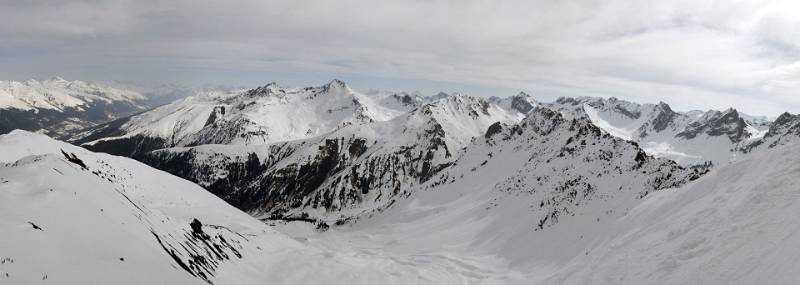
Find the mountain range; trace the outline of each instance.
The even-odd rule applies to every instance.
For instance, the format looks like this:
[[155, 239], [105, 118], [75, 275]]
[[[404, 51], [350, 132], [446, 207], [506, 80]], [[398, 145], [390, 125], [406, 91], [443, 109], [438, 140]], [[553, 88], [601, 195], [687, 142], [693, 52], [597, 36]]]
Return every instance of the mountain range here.
[[[0, 273], [22, 285], [45, 279], [74, 284], [99, 281], [118, 284], [165, 283], [258, 284], [337, 283], [444, 284], [648, 284], [681, 283], [726, 284], [754, 281], [786, 283], [796, 279], [792, 233], [798, 229], [791, 219], [800, 209], [792, 188], [797, 172], [800, 115], [783, 114], [774, 120], [743, 114], [734, 109], [678, 112], [665, 103], [641, 104], [613, 98], [567, 97], [544, 103], [525, 93], [507, 97], [482, 98], [455, 93], [426, 96], [417, 93], [361, 92], [336, 79], [319, 87], [291, 88], [272, 83], [248, 90], [203, 92], [139, 113], [80, 129], [54, 130], [70, 143], [19, 130], [0, 137], [0, 188], [4, 228], [13, 230], [0, 236], [13, 242], [0, 243]], [[45, 108], [43, 103], [30, 103], [28, 111]], [[87, 258], [75, 259], [81, 252], [98, 253]], [[100, 249], [87, 250], [87, 241]]]

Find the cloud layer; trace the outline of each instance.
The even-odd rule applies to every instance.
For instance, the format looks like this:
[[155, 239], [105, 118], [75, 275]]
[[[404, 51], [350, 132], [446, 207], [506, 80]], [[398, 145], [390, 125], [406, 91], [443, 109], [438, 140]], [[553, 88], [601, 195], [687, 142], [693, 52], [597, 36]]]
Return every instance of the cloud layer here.
[[[340, 76], [364, 79], [363, 87], [417, 89], [413, 83], [421, 80], [473, 87], [477, 90], [525, 90], [549, 100], [556, 96], [611, 96], [648, 102], [667, 101], [680, 109], [737, 107], [748, 112], [774, 115], [785, 110], [800, 112], [800, 4], [796, 1], [685, 1], [681, 0], [663, 1], [428, 1], [424, 0], [396, 1], [222, 1], [190, 0], [164, 1], [154, 0], [18, 1], [0, 1], [0, 39], [0, 75], [9, 78], [44, 77], [55, 73], [89, 79], [168, 79], [242, 83], [269, 82], [271, 76], [298, 82], [312, 78]], [[393, 80], [404, 84], [386, 84]], [[503, 96], [511, 94], [481, 94]]]

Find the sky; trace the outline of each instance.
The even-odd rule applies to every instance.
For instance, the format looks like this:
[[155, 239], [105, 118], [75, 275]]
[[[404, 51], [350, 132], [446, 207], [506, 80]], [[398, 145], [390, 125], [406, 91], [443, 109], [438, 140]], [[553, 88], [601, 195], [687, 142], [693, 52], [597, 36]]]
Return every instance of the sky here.
[[646, 103], [667, 102], [676, 110], [736, 108], [750, 114], [776, 116], [785, 111], [800, 113], [800, 1], [676, 0], [652, 1], [535, 0], [519, 1], [352, 0], [230, 1], [188, 0], [1, 0], [0, 11], [0, 79], [22, 80], [55, 76], [91, 81], [126, 81], [192, 84], [220, 84], [256, 86], [274, 81], [286, 86], [320, 85], [338, 77], [357, 89], [416, 90], [429, 94], [454, 91], [481, 96], [508, 96], [524, 91], [544, 102], [563, 96], [589, 96], [614, 97]]

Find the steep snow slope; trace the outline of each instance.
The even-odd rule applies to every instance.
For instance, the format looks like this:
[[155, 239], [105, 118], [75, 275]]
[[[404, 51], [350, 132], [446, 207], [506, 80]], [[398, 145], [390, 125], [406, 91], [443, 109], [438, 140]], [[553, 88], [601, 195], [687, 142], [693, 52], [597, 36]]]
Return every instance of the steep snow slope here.
[[349, 245], [333, 249], [313, 247], [281, 235], [260, 222], [228, 205], [196, 185], [126, 158], [94, 153], [32, 133], [15, 131], [0, 138], [0, 193], [0, 283], [7, 284], [180, 284], [371, 284], [451, 284], [476, 281], [477, 277], [464, 274], [467, 270], [459, 264], [417, 261], [403, 256], [389, 256], [353, 250]]
[[408, 195], [411, 186], [424, 182], [456, 159], [455, 153], [485, 131], [488, 126], [499, 121], [511, 123], [516, 121], [515, 116], [479, 98], [460, 95], [454, 95], [425, 105], [389, 121], [346, 126], [327, 134], [309, 139], [275, 144], [268, 146], [227, 146], [215, 145], [159, 150], [145, 156], [141, 159], [150, 165], [197, 182], [234, 205], [257, 216], [286, 219], [322, 219], [326, 223], [342, 222], [353, 217], [385, 208], [397, 199]]
[[138, 92], [78, 81], [67, 81], [61, 78], [55, 77], [45, 81], [30, 80], [22, 82], [16, 81], [0, 81], [0, 134], [16, 129], [45, 132], [54, 135], [63, 135], [76, 130], [105, 122], [141, 111], [148, 107], [147, 98]]
[[224, 94], [214, 93], [185, 99], [127, 119], [91, 130], [74, 141], [96, 150], [117, 154], [131, 156], [158, 148], [207, 144], [226, 144], [239, 145], [262, 144], [307, 138], [320, 135], [351, 124], [360, 124], [391, 119], [407, 111], [409, 107], [385, 102], [356, 92], [341, 81], [335, 80], [321, 87], [293, 88], [283, 88], [274, 83], [250, 90]]
[[795, 236], [800, 229], [795, 219], [800, 210], [800, 201], [796, 185], [800, 167], [800, 146], [796, 145], [779, 148], [715, 170], [689, 187], [655, 193], [631, 210], [629, 214], [619, 219], [590, 246], [586, 248], [587, 255], [576, 258], [545, 283], [558, 284], [794, 284], [800, 277], [797, 259], [800, 242]]

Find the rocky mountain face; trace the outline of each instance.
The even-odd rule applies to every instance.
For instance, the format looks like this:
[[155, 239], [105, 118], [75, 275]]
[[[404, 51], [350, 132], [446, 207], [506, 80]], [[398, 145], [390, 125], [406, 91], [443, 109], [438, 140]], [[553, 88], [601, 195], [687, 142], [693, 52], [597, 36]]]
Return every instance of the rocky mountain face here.
[[613, 98], [606, 99], [587, 97], [561, 98], [545, 105], [561, 112], [569, 117], [587, 117], [597, 125], [615, 136], [640, 143], [647, 153], [657, 156], [670, 158], [684, 165], [703, 165], [728, 163], [747, 146], [763, 137], [769, 124], [763, 118], [743, 115], [733, 109], [719, 111], [675, 112], [666, 103], [650, 104], [639, 104]]
[[372, 218], [312, 238], [319, 239], [339, 238], [341, 243], [369, 244], [386, 251], [400, 251], [423, 257], [437, 251], [456, 260], [474, 261], [490, 256], [469, 272], [490, 278], [495, 275], [492, 259], [499, 258], [500, 268], [512, 268], [501, 275], [509, 279], [498, 282], [505, 284], [705, 284], [756, 283], [765, 280], [774, 283], [791, 283], [798, 275], [785, 267], [798, 242], [790, 237], [798, 228], [793, 218], [800, 209], [795, 183], [800, 169], [799, 144], [776, 146], [742, 160], [718, 166], [698, 177], [703, 170], [688, 169], [666, 160], [651, 157], [642, 162], [642, 150], [634, 143], [594, 132], [586, 120], [558, 119], [558, 114], [542, 112], [517, 126], [498, 124], [464, 151], [453, 165], [432, 179], [413, 195]]
[[88, 83], [76, 80], [68, 81], [58, 77], [41, 81], [35, 80], [21, 81], [0, 81], [0, 134], [9, 132], [14, 129], [20, 129], [45, 133], [52, 136], [61, 137], [75, 131], [143, 111], [151, 106], [147, 97], [135, 91]]
[[677, 138], [692, 139], [702, 134], [713, 137], [716, 136], [725, 136], [729, 138], [732, 143], [739, 143], [749, 138], [751, 134], [747, 132], [748, 124], [739, 115], [735, 109], [729, 109], [722, 112], [718, 111], [711, 111], [706, 113], [699, 119], [687, 125], [681, 132], [676, 135]]
[[499, 121], [515, 123], [514, 115], [479, 98], [455, 95], [428, 104], [388, 121], [346, 126], [327, 134], [309, 139], [274, 144], [262, 147], [254, 146], [249, 147], [231, 146], [176, 148], [153, 151], [141, 160], [155, 167], [197, 182], [232, 204], [258, 217], [274, 219], [288, 219], [319, 220], [321, 225], [344, 222], [357, 216], [379, 211], [391, 205], [398, 199], [409, 196], [411, 187], [427, 181], [435, 174], [452, 164], [456, 158], [455, 153], [485, 131], [488, 126]]
[[536, 107], [540, 105], [532, 96], [521, 91], [519, 94], [513, 96], [502, 98], [496, 97], [492, 97], [487, 100], [491, 103], [496, 104], [502, 108], [510, 111], [515, 113], [521, 119], [523, 118]]
[[546, 108], [536, 108], [520, 123], [510, 125], [498, 123], [489, 128], [484, 136], [466, 148], [455, 163], [458, 167], [450, 168], [437, 177], [437, 182], [426, 185], [432, 191], [447, 184], [460, 184], [465, 176], [476, 175], [487, 181], [494, 181], [493, 191], [501, 197], [512, 197], [526, 201], [537, 223], [530, 226], [537, 230], [542, 230], [558, 223], [560, 219], [568, 219], [577, 215], [585, 214], [598, 204], [604, 204], [602, 208], [608, 211], [622, 211], [621, 205], [627, 205], [657, 190], [677, 187], [701, 177], [707, 170], [685, 168], [670, 160], [649, 156], [634, 142], [614, 137], [603, 131], [586, 118], [566, 118], [559, 113]]
[[[520, 123], [496, 123], [464, 148], [454, 154], [457, 158], [452, 164], [412, 190], [413, 194], [374, 216], [341, 226], [335, 232], [348, 232], [342, 239], [355, 243], [367, 243], [371, 240], [385, 241], [375, 246], [391, 251], [395, 250], [417, 255], [443, 251], [459, 260], [471, 260], [480, 256], [501, 257], [504, 265], [522, 270], [535, 268], [540, 271], [518, 275], [513, 272], [502, 275], [512, 280], [519, 275], [521, 281], [503, 283], [537, 283], [572, 260], [591, 256], [594, 244], [602, 241], [602, 233], [613, 233], [617, 228], [614, 222], [635, 215], [634, 209], [657, 196], [703, 179], [707, 176], [706, 170], [685, 168], [672, 161], [647, 155], [637, 144], [610, 135], [585, 118], [567, 118], [559, 113], [545, 108], [535, 108]], [[460, 257], [461, 252], [469, 252], [470, 258]]]
[[755, 150], [771, 149], [775, 147], [794, 143], [800, 140], [800, 115], [795, 115], [788, 113], [783, 113], [769, 125], [769, 127], [762, 139], [753, 141], [748, 145], [743, 148], [743, 152], [751, 152]]

